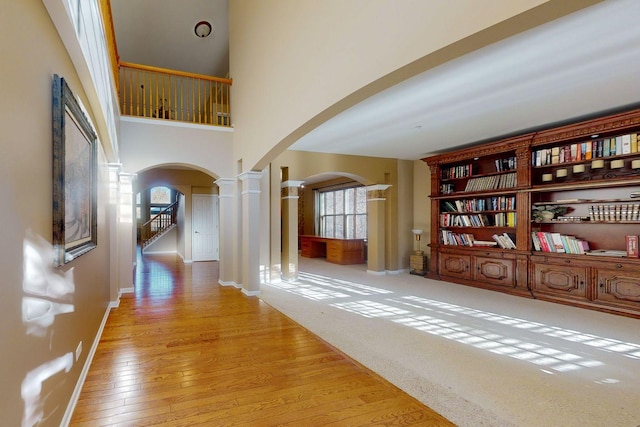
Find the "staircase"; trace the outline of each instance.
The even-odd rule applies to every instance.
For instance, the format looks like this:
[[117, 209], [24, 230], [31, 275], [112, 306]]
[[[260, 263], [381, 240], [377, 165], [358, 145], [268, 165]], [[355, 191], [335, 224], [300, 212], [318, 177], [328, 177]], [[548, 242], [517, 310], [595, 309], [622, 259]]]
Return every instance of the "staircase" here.
[[140, 227], [141, 245], [143, 249], [151, 243], [176, 226], [176, 222], [178, 203], [177, 201], [168, 206]]

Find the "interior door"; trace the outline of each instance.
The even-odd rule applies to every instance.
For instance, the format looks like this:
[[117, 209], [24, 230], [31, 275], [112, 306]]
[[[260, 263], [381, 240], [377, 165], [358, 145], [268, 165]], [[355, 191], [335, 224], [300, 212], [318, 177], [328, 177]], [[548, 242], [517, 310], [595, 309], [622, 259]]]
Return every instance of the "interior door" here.
[[193, 261], [204, 261], [219, 260], [219, 228], [218, 205], [218, 196], [207, 194], [197, 194], [192, 196], [192, 255]]

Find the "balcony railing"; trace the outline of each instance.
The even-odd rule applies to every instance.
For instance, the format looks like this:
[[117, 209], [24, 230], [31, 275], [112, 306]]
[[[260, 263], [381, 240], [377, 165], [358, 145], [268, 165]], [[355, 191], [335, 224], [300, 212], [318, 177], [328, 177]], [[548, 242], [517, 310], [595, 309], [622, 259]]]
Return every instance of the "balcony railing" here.
[[230, 127], [231, 123], [230, 110], [230, 88], [232, 80], [136, 64], [120, 62], [119, 71], [119, 96], [121, 115], [151, 118]]

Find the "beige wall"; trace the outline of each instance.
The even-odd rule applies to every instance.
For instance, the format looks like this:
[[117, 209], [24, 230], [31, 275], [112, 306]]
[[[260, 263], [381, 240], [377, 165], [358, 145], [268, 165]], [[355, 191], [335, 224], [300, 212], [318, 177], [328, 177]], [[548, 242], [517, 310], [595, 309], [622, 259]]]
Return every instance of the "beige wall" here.
[[364, 185], [383, 184], [392, 185], [386, 190], [385, 213], [385, 255], [386, 271], [396, 271], [408, 268], [408, 254], [412, 250], [410, 230], [413, 219], [413, 162], [394, 159], [313, 153], [287, 150], [271, 163], [270, 188], [271, 197], [269, 212], [271, 217], [270, 234], [271, 268], [275, 272], [280, 262], [281, 233], [280, 212], [281, 208], [280, 185], [281, 181], [280, 172], [283, 167], [288, 167], [288, 179], [292, 181], [303, 181], [308, 178], [336, 174], [343, 178], [326, 179], [320, 183], [307, 185], [303, 194], [304, 203], [305, 233], [311, 234], [316, 232], [313, 228], [313, 189], [319, 186], [334, 185], [348, 181], [356, 181]]
[[299, 138], [330, 117], [372, 95], [414, 75], [479, 48], [593, 3], [595, 1], [535, 0], [440, 1], [344, 0], [307, 1], [291, 0], [268, 1], [234, 0], [229, 5], [230, 29], [230, 73], [234, 80], [233, 89], [234, 159], [242, 159], [245, 170], [259, 170]]
[[431, 222], [431, 204], [429, 196], [431, 191], [431, 179], [430, 170], [425, 161], [418, 160], [413, 162], [414, 213], [414, 218], [413, 227], [424, 231], [421, 237], [420, 245], [420, 249], [424, 251], [428, 256], [430, 252], [428, 245], [431, 238], [430, 226]]
[[[30, 372], [46, 372], [47, 364], [62, 357], [72, 361], [68, 371], [52, 368], [50, 377], [44, 384], [38, 399], [44, 409], [42, 426], [59, 426], [109, 302], [110, 288], [110, 246], [108, 195], [108, 173], [103, 149], [99, 149], [98, 247], [61, 268], [53, 268], [51, 262], [52, 222], [52, 77], [54, 73], [62, 75], [85, 106], [89, 104], [77, 74], [41, 0], [25, 0], [3, 3], [0, 15], [0, 48], [3, 59], [1, 70], [3, 86], [3, 101], [0, 105], [0, 193], [3, 203], [0, 213], [2, 228], [0, 267], [2, 273], [0, 307], [0, 349], [2, 388], [0, 407], [3, 426], [21, 426], [25, 405], [20, 389]], [[61, 297], [58, 301], [72, 306], [74, 311], [58, 315], [42, 336], [30, 334], [23, 317], [22, 304], [27, 294], [22, 287], [26, 284], [34, 285], [36, 276], [51, 286], [64, 272], [70, 275], [76, 291], [67, 298]], [[25, 248], [37, 249], [42, 241], [41, 259], [26, 265]], [[75, 361], [74, 353], [80, 341], [84, 347], [79, 359]], [[101, 134], [100, 138], [108, 143], [108, 136]]]

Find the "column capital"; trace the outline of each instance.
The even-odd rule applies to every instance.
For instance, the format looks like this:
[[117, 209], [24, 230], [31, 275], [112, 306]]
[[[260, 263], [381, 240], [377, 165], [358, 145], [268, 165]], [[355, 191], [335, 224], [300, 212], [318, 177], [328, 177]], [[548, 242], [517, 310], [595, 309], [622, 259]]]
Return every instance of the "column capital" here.
[[220, 187], [222, 186], [233, 185], [236, 181], [235, 179], [231, 178], [219, 178], [213, 181], [213, 182]]
[[281, 188], [292, 187], [299, 187], [305, 182], [303, 181], [288, 180], [281, 183]]
[[295, 181], [289, 180], [281, 183], [281, 197], [284, 201], [284, 199], [299, 199], [299, 189], [304, 181]]
[[218, 186], [219, 190], [219, 198], [229, 198], [233, 197], [233, 191], [236, 180], [231, 178], [219, 178], [213, 182]]
[[137, 174], [135, 173], [119, 172], [118, 175], [121, 181], [128, 181], [130, 182], [137, 177]]
[[263, 174], [262, 172], [248, 171], [238, 175], [238, 178], [242, 181], [243, 185], [242, 194], [261, 194], [260, 186], [261, 180]]
[[367, 192], [367, 201], [382, 201], [386, 200], [385, 191], [392, 185], [380, 184], [373, 185], [367, 186], [365, 188]]
[[263, 174], [262, 172], [252, 171], [249, 171], [241, 173], [236, 177], [242, 181], [255, 180], [259, 180], [261, 179]]

